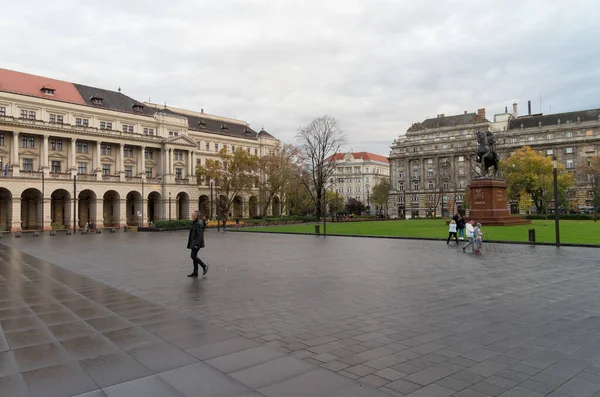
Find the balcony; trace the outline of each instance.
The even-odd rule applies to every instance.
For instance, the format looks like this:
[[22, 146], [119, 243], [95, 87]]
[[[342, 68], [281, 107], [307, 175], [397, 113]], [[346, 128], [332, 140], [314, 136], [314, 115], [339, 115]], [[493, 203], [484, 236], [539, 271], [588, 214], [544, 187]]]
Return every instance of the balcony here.
[[126, 176], [125, 179], [126, 182], [131, 183], [141, 183], [142, 179], [142, 177]]
[[149, 184], [159, 184], [161, 179], [156, 177], [150, 178], [147, 177], [146, 179], [146, 183]]
[[420, 181], [420, 176], [418, 175], [413, 175], [412, 177], [411, 175], [411, 180], [414, 181]]
[[71, 173], [52, 173], [52, 172], [48, 175], [53, 179], [66, 179], [64, 180], [72, 179], [72, 177]]
[[97, 179], [96, 174], [77, 174], [77, 180], [80, 181], [96, 181]]
[[41, 179], [42, 172], [36, 171], [27, 171], [21, 170], [20, 173], [20, 177], [22, 178], [37, 179]]
[[176, 178], [175, 181], [176, 184], [189, 184], [189, 178]]
[[120, 180], [120, 179], [119, 175], [102, 175], [102, 180], [104, 181], [115, 182], [119, 182]]

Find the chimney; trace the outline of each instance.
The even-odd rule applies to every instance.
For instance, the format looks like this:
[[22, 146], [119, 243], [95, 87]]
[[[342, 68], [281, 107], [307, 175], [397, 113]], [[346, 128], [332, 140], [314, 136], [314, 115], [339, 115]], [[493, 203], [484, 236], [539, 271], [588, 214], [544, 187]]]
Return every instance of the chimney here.
[[507, 114], [508, 113], [507, 106], [505, 106], [505, 114]]
[[518, 105], [517, 103], [513, 103], [513, 117], [516, 118], [518, 117], [518, 108], [517, 110]]
[[481, 118], [485, 118], [486, 117], [485, 112], [485, 108], [481, 108], [477, 110], [478, 117], [479, 115]]
[[531, 100], [529, 100], [528, 103], [528, 115], [531, 115]]
[[204, 113], [204, 109], [202, 107], [201, 111], [202, 115]]
[[468, 113], [466, 109], [464, 112], [465, 115]]
[[438, 117], [439, 118], [443, 118], [444, 116], [444, 114], [438, 114], [437, 118]]

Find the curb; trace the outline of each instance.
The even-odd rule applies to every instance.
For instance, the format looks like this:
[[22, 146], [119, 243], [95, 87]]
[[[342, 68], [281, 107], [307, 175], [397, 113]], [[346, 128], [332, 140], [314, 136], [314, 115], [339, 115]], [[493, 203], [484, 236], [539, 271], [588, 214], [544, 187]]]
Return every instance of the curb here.
[[[423, 241], [446, 241], [445, 238], [410, 237], [402, 236], [384, 236], [364, 235], [342, 234], [329, 234], [328, 232], [327, 236], [338, 237], [344, 237], [382, 239], [412, 240]], [[296, 235], [315, 236], [319, 237], [324, 236], [321, 234], [317, 235], [313, 233], [295, 232], [275, 232], [251, 230], [246, 230], [242, 231], [238, 230], [231, 230], [235, 232], [246, 233], [277, 234], [290, 235]], [[544, 246], [555, 246], [555, 243], [541, 242], [536, 242], [534, 245], [529, 242], [519, 241], [493, 240], [484, 240], [488, 243], [524, 245], [537, 246], [535, 245]], [[570, 247], [596, 248], [600, 248], [600, 245], [585, 244], [561, 243], [561, 246]]]

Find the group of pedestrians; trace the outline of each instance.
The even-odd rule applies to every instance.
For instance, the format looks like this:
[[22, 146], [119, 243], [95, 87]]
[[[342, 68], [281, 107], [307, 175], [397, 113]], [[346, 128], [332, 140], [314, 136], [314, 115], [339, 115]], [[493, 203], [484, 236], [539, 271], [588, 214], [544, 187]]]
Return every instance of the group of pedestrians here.
[[481, 228], [481, 223], [477, 223], [473, 220], [467, 223], [461, 213], [457, 213], [450, 222], [449, 227], [449, 232], [447, 240], [447, 245], [453, 237], [457, 245], [460, 245], [459, 240], [464, 240], [465, 234], [469, 242], [462, 247], [463, 252], [466, 252], [467, 248], [471, 247], [471, 251], [477, 255], [481, 254], [481, 250], [483, 243], [483, 232]]

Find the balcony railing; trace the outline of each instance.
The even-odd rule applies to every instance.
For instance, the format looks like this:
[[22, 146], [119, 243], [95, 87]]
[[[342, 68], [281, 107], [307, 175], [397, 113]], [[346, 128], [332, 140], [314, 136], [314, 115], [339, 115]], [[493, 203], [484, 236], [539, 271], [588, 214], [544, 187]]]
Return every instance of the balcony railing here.
[[141, 183], [142, 177], [128, 176], [126, 176], [125, 179], [126, 182], [135, 183]]
[[111, 181], [116, 182], [120, 181], [120, 177], [117, 175], [102, 175], [102, 180], [105, 181]]
[[77, 180], [82, 181], [95, 181], [97, 177], [96, 178], [96, 174], [77, 174]]
[[189, 178], [176, 178], [175, 181], [176, 184], [189, 184]]
[[29, 171], [21, 170], [20, 172], [20, 176], [23, 178], [39, 179], [41, 178], [42, 172], [36, 171]]
[[160, 183], [160, 179], [158, 178], [148, 178], [147, 176], [146, 181], [146, 183], [149, 184], [156, 184]]
[[71, 173], [54, 173], [52, 172], [49, 174], [51, 178], [56, 179], [70, 179], [72, 178]]

